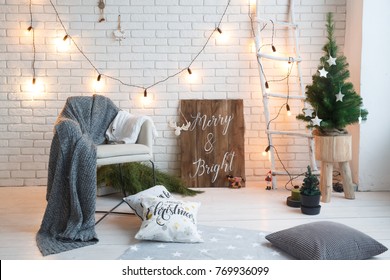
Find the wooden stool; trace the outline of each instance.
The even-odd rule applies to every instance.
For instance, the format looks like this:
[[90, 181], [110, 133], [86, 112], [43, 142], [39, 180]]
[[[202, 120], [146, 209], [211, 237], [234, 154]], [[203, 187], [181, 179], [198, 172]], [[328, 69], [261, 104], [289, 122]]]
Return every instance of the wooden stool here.
[[321, 201], [324, 202], [330, 202], [333, 184], [333, 163], [339, 163], [343, 182], [344, 196], [348, 199], [355, 199], [354, 188], [352, 181], [351, 172], [349, 162], [352, 158], [352, 136], [347, 134], [348, 135], [332, 136], [315, 136], [315, 155], [317, 160], [321, 161], [320, 189], [322, 194]]

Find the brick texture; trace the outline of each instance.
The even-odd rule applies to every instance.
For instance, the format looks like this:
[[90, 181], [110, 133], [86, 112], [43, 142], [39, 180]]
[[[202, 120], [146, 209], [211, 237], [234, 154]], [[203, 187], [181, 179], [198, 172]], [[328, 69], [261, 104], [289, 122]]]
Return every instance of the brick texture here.
[[[185, 71], [181, 74], [149, 89], [150, 103], [143, 103], [143, 91], [106, 78], [102, 89], [94, 90], [93, 83], [98, 74], [72, 43], [63, 51], [57, 44], [65, 34], [49, 1], [33, 1], [33, 24], [35, 31], [36, 55], [36, 74], [39, 93], [32, 93], [29, 85], [32, 79], [32, 37], [26, 30], [30, 23], [28, 1], [1, 0], [0, 12], [0, 186], [46, 185], [47, 164], [52, 134], [53, 124], [67, 97], [75, 95], [92, 95], [95, 91], [113, 99], [118, 106], [133, 113], [150, 115], [155, 121], [159, 135], [155, 142], [155, 161], [158, 169], [174, 174], [180, 175], [180, 153], [179, 140], [168, 125], [170, 119], [181, 121], [178, 109], [180, 99], [215, 99], [244, 98], [246, 158], [246, 175], [248, 182], [262, 181], [269, 168], [268, 159], [260, 155], [267, 144], [261, 92], [255, 55], [252, 50], [251, 24], [248, 15], [249, 0], [232, 0], [221, 25], [222, 32], [229, 37], [224, 41], [215, 33], [204, 50], [190, 68], [198, 76], [190, 82]], [[121, 79], [124, 83], [147, 86], [165, 78], [186, 67], [199, 51], [218, 23], [228, 0], [202, 0], [121, 0], [108, 2], [104, 15], [107, 21], [99, 23], [99, 10], [94, 1], [80, 0], [53, 0], [67, 31], [90, 60], [102, 73]], [[301, 56], [306, 60], [302, 63], [305, 84], [311, 82], [311, 75], [316, 71], [325, 37], [325, 18], [328, 11], [335, 12], [337, 42], [342, 49], [344, 44], [345, 0], [336, 1], [320, 0], [296, 0], [296, 20], [300, 25]], [[292, 141], [282, 138], [274, 142], [285, 165], [292, 170], [299, 170], [305, 167], [307, 149], [304, 141]], [[286, 19], [288, 1], [269, 0], [259, 2], [263, 17], [281, 20]], [[288, 118], [283, 115], [274, 122], [276, 128], [298, 128], [294, 117]], [[276, 30], [274, 39], [278, 49], [287, 51], [289, 42], [283, 38], [287, 32]], [[276, 77], [283, 77], [285, 69], [275, 64], [266, 64], [265, 71]], [[121, 42], [115, 40], [112, 33], [117, 29], [119, 13], [122, 21], [121, 26], [126, 32], [126, 39]], [[270, 38], [271, 30], [268, 26], [264, 31], [264, 36]], [[293, 104], [293, 114], [299, 113], [299, 104]], [[276, 115], [279, 104], [270, 111]], [[280, 88], [285, 90], [285, 83], [281, 83]]]

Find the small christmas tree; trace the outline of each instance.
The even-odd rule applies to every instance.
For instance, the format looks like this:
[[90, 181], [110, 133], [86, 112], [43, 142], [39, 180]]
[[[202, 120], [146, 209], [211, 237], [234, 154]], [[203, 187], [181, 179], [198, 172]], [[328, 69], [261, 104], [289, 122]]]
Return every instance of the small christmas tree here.
[[346, 81], [349, 77], [348, 64], [344, 55], [338, 55], [338, 47], [335, 42], [333, 17], [331, 13], [327, 14], [327, 23], [328, 43], [324, 45], [323, 50], [325, 54], [320, 60], [320, 64], [317, 71], [312, 77], [312, 85], [306, 86], [306, 103], [310, 104], [312, 108], [303, 108], [303, 114], [298, 114], [297, 118], [308, 123], [307, 128], [315, 128], [314, 133], [321, 135], [329, 135], [342, 134], [346, 133], [345, 128], [348, 125], [366, 120], [368, 112], [362, 108], [362, 99], [355, 91], [352, 83]]
[[310, 166], [307, 166], [307, 171], [305, 174], [305, 178], [304, 178], [302, 187], [300, 189], [300, 193], [304, 195], [311, 196], [320, 195], [321, 193], [319, 187], [319, 183], [318, 178], [314, 175], [312, 174]]

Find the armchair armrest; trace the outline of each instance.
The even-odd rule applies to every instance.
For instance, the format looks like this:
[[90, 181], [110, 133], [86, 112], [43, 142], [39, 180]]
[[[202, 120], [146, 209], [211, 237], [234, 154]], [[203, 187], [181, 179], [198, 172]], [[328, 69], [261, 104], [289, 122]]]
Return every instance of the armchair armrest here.
[[146, 119], [141, 127], [141, 129], [138, 138], [136, 142], [138, 144], [142, 144], [149, 147], [151, 150], [152, 153], [153, 139], [153, 125], [151, 121]]

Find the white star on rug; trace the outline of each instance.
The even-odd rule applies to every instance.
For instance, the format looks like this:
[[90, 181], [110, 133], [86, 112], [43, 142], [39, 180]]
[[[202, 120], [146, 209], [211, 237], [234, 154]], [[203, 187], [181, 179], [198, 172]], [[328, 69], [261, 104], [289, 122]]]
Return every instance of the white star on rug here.
[[219, 228], [218, 231], [223, 232], [227, 230], [224, 228]]
[[182, 253], [181, 253], [177, 251], [171, 255], [175, 256], [173, 257], [181, 257]]
[[336, 59], [338, 58], [333, 58], [330, 54], [329, 56], [329, 60], [328, 58], [327, 63], [331, 66], [332, 65], [336, 65]]
[[237, 239], [241, 239], [244, 238], [240, 235], [236, 235], [235, 238]]
[[234, 250], [237, 248], [235, 247], [231, 245], [230, 245], [226, 248], [229, 250]]
[[339, 101], [343, 102], [343, 100], [344, 94], [341, 93], [341, 89], [337, 95], [336, 93], [336, 102]]
[[305, 108], [303, 111], [305, 115], [305, 117], [312, 117], [312, 115], [314, 111], [313, 109], [309, 108]]
[[259, 247], [260, 244], [258, 243], [252, 243], [252, 247], [255, 248], [255, 247]]
[[320, 70], [318, 70], [320, 73], [320, 77], [325, 77], [326, 79], [328, 72], [329, 71], [326, 71], [324, 67]]
[[259, 232], [259, 236], [266, 236], [266, 233], [262, 232]]
[[315, 117], [315, 118], [312, 119], [313, 125], [321, 126], [320, 125], [320, 124], [322, 120], [323, 119], [318, 118], [317, 114]]
[[209, 240], [212, 242], [217, 242], [220, 240], [214, 237]]
[[144, 257], [144, 260], [153, 260], [153, 258], [149, 256], [148, 255], [145, 259]]
[[274, 256], [280, 256], [280, 253], [276, 251], [274, 251], [270, 253]]
[[139, 247], [138, 249], [137, 245], [132, 245], [134, 246], [130, 246], [130, 249], [133, 251], [138, 251]]
[[199, 251], [202, 253], [208, 253], [209, 251], [209, 249], [200, 249]]
[[163, 248], [168, 247], [164, 244], [161, 244], [157, 245], [157, 248]]
[[252, 260], [253, 258], [253, 256], [248, 255], [243, 257], [245, 258], [243, 259], [248, 260]]

